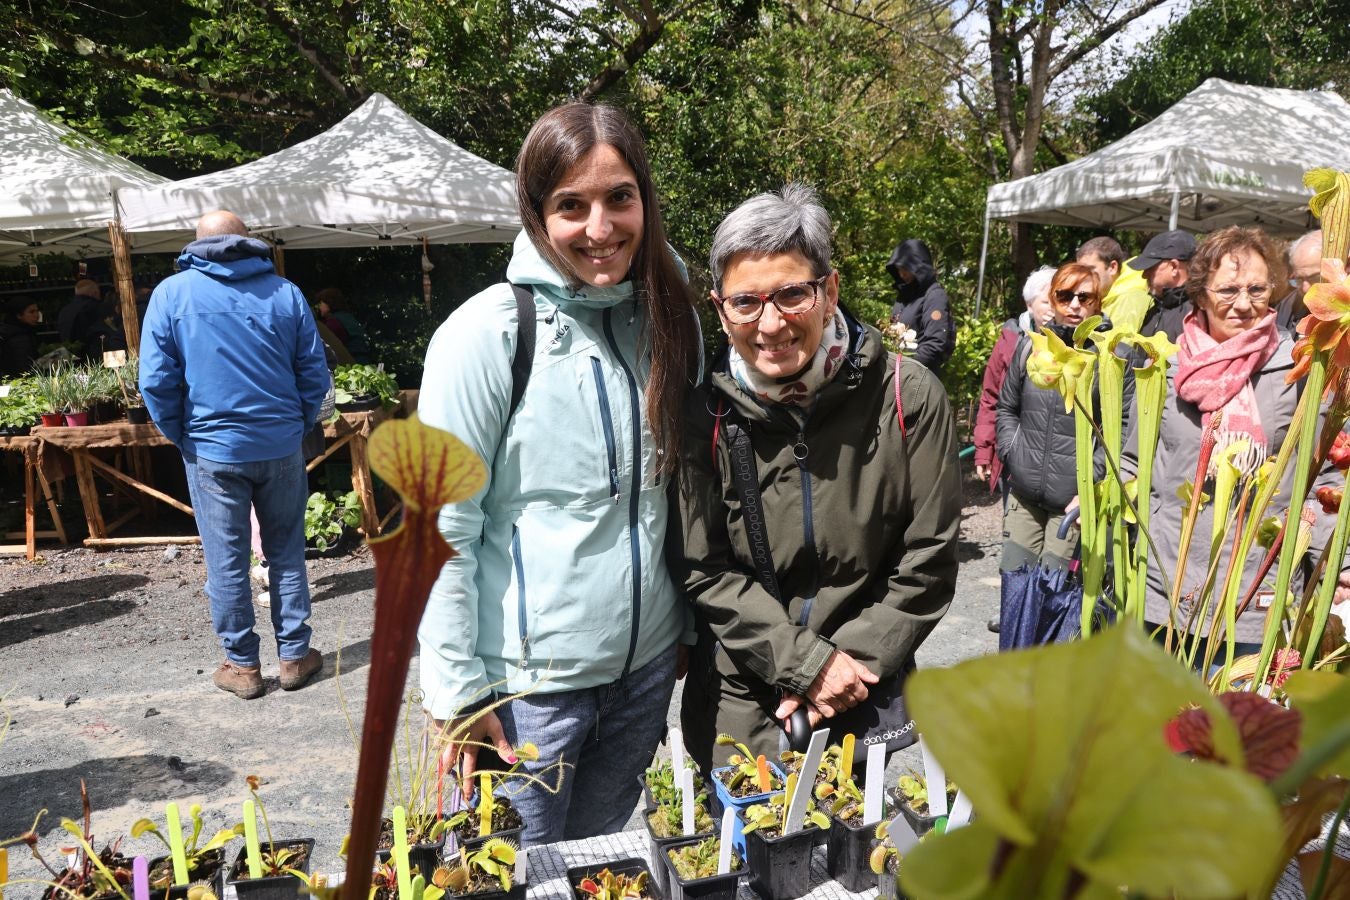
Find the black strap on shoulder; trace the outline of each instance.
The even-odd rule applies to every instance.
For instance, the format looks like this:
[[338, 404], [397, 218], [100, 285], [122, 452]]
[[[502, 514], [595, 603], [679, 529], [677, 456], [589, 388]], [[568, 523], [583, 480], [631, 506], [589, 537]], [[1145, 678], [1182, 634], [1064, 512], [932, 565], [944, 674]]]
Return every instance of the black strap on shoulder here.
[[515, 296], [517, 305], [518, 335], [515, 351], [511, 364], [512, 382], [512, 392], [505, 422], [509, 423], [522, 398], [531, 375], [533, 362], [536, 334], [536, 306], [532, 289], [513, 283], [511, 286]]
[[757, 470], [748, 425], [732, 422], [728, 416], [726, 429], [731, 466], [732, 480], [739, 497], [757, 579], [763, 588], [781, 603], [783, 602], [773, 564], [759, 488]]

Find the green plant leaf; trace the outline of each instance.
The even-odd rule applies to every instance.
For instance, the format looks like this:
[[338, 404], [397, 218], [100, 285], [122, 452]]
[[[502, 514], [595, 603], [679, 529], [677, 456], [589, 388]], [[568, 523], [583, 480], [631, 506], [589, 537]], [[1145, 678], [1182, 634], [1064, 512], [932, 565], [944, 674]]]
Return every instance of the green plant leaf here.
[[[1243, 757], [1235, 726], [1197, 678], [1130, 626], [1110, 628], [1088, 640], [972, 660], [949, 669], [920, 671], [906, 690], [912, 714], [948, 775], [962, 786], [981, 815], [977, 823], [916, 847], [905, 863], [916, 883], [905, 887], [917, 898], [971, 896], [1056, 896], [1073, 870], [1093, 885], [1119, 891], [1120, 885], [1153, 898], [1182, 890], [1189, 896], [1237, 896], [1262, 884], [1276, 862], [1280, 825], [1276, 803], [1258, 780], [1240, 770]], [[1164, 741], [1165, 724], [1188, 704], [1203, 707], [1213, 720], [1216, 751], [1234, 767], [1191, 762], [1172, 753]], [[990, 870], [998, 847], [1004, 864], [995, 890], [981, 894], [978, 872]], [[951, 855], [954, 840], [965, 860], [940, 879], [934, 874]]]
[[1350, 777], [1350, 747], [1337, 740], [1337, 732], [1344, 732], [1346, 723], [1350, 721], [1350, 679], [1332, 671], [1298, 671], [1289, 677], [1283, 688], [1303, 717], [1302, 750], [1308, 753], [1321, 746], [1327, 746], [1327, 758], [1316, 767], [1315, 775]]

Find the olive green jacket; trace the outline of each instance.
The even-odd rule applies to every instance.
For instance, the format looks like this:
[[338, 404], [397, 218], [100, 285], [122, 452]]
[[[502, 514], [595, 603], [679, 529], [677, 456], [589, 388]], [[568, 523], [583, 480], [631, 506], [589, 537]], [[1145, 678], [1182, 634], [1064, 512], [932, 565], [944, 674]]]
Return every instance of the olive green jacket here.
[[[697, 606], [701, 637], [685, 690], [686, 735], [696, 759], [705, 758], [704, 737], [689, 735], [690, 719], [703, 719], [719, 704], [716, 726], [748, 741], [756, 752], [777, 751], [755, 741], [777, 735], [771, 715], [782, 692], [805, 693], [834, 647], [849, 654], [885, 679], [901, 670], [948, 609], [955, 589], [961, 496], [956, 437], [948, 399], [936, 376], [910, 359], [899, 363], [906, 436], [896, 420], [895, 358], [886, 352], [877, 330], [851, 321], [851, 350], [836, 378], [822, 388], [803, 428], [785, 407], [766, 408], [737, 385], [723, 360], [690, 399], [684, 445], [679, 512], [684, 542], [683, 576], [687, 593]], [[747, 426], [752, 439], [771, 553], [786, 608], [756, 581], [738, 495], [733, 482], [725, 420], [714, 430], [719, 408]], [[730, 694], [740, 698], [739, 713], [727, 716]]]

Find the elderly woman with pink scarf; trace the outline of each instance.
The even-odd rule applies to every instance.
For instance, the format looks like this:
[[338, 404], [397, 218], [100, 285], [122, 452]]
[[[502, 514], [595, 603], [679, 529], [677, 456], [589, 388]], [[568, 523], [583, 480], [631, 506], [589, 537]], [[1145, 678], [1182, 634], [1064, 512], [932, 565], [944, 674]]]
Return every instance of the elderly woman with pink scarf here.
[[[1153, 474], [1150, 531], [1158, 554], [1149, 558], [1146, 617], [1151, 630], [1167, 624], [1184, 518], [1183, 486], [1195, 477], [1202, 437], [1214, 416], [1222, 411], [1209, 475], [1225, 447], [1242, 439], [1250, 445], [1233, 460], [1249, 472], [1281, 447], [1303, 388], [1302, 379], [1289, 384], [1294, 337], [1277, 326], [1276, 308], [1287, 287], [1283, 253], [1261, 229], [1233, 226], [1211, 234], [1200, 244], [1189, 263], [1187, 291], [1195, 309], [1186, 315], [1177, 353], [1168, 372], [1169, 389], [1163, 412]], [[1209, 607], [1204, 623], [1194, 608], [1209, 567], [1212, 508], [1205, 505], [1200, 511], [1184, 573], [1180, 604], [1172, 623], [1179, 633], [1210, 634]], [[1274, 580], [1273, 566], [1251, 603], [1237, 621], [1238, 656], [1258, 652]], [[1255, 545], [1244, 562], [1241, 597], [1246, 595], [1267, 550]], [[1312, 545], [1321, 548], [1335, 519], [1318, 510]], [[1289, 505], [1289, 476], [1269, 509], [1281, 517]], [[1135, 434], [1125, 452], [1125, 470], [1134, 469]], [[1224, 549], [1217, 578], [1226, 576], [1232, 541]], [[1318, 484], [1334, 482], [1333, 469], [1319, 475]]]

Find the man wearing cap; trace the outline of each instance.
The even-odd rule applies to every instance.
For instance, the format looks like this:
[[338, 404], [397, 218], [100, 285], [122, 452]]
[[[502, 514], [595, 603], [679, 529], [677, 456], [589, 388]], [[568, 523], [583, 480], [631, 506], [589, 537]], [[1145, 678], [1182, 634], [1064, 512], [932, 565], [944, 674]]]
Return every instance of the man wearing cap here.
[[1143, 273], [1153, 302], [1138, 332], [1146, 337], [1162, 331], [1175, 343], [1182, 332], [1182, 319], [1191, 309], [1191, 302], [1186, 298], [1187, 263], [1195, 252], [1196, 244], [1193, 235], [1181, 230], [1172, 230], [1157, 235], [1148, 242], [1140, 255], [1127, 262], [1126, 266]]

